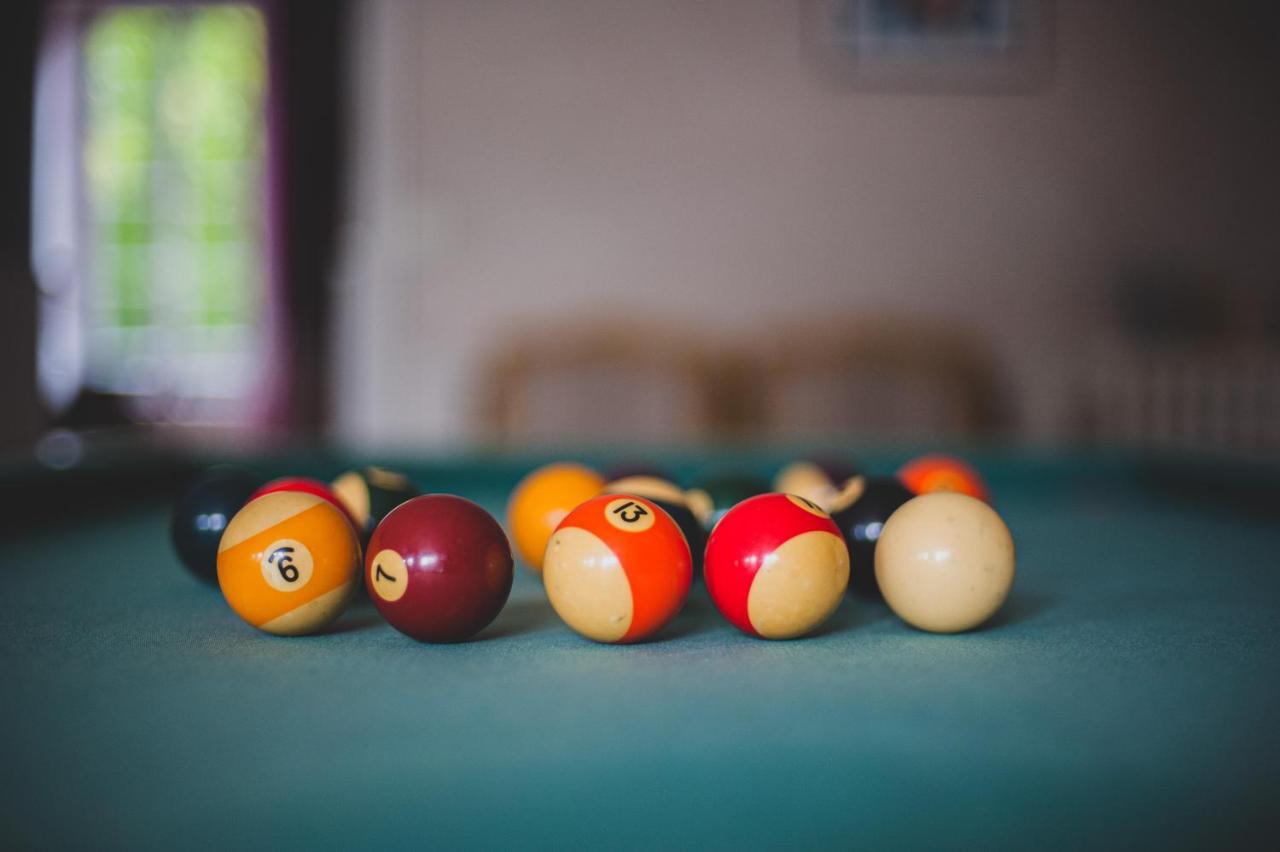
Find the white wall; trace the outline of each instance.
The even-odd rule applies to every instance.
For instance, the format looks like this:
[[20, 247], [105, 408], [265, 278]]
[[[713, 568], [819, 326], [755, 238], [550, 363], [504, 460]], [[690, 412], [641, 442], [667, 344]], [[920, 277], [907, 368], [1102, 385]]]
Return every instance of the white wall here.
[[915, 95], [841, 92], [821, 83], [802, 51], [797, 3], [780, 0], [413, 2], [358, 3], [354, 207], [339, 281], [336, 437], [362, 445], [432, 447], [466, 443], [475, 412], [474, 383], [479, 359], [509, 329], [581, 312], [633, 310], [695, 323], [711, 336], [727, 336], [791, 317], [888, 311], [949, 318], [986, 336], [1005, 358], [1028, 439], [1057, 438], [1070, 362], [1106, 322], [1104, 290], [1119, 264], [1159, 257], [1201, 265], [1248, 286], [1278, 278], [1276, 153], [1280, 148], [1274, 87], [1257, 85], [1258, 74], [1276, 71], [1268, 33], [1198, 4], [1061, 2], [1057, 14], [1057, 70], [1049, 90], [1029, 96]]

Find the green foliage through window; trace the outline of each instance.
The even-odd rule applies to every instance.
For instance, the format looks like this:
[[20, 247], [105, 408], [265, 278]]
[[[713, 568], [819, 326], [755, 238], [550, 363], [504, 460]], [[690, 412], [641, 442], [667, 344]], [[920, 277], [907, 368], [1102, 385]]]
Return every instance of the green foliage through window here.
[[123, 6], [105, 10], [93, 18], [84, 40], [83, 67], [85, 85], [83, 163], [87, 206], [86, 235], [88, 382], [114, 392], [217, 398], [242, 394], [262, 323], [265, 283], [263, 232], [266, 68], [266, 26], [261, 12], [249, 5], [213, 4], [205, 6]]

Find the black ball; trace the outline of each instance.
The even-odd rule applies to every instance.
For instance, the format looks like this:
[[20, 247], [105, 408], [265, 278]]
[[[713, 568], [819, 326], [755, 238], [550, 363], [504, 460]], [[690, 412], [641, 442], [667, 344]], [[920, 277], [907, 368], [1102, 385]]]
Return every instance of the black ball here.
[[684, 535], [690, 548], [695, 582], [701, 576], [703, 561], [707, 540], [707, 531], [685, 503], [672, 503], [654, 498], [653, 502], [661, 508], [668, 512]]
[[745, 473], [724, 473], [703, 477], [686, 493], [686, 503], [699, 519], [705, 530], [710, 531], [724, 514], [735, 505], [743, 500], [771, 491], [770, 484], [765, 478]]
[[832, 518], [842, 531], [850, 552], [850, 590], [856, 594], [876, 598], [881, 596], [875, 577], [875, 549], [884, 524], [896, 510], [916, 495], [894, 477], [872, 477], [861, 479], [862, 487], [858, 488], [856, 479], [843, 489], [840, 503], [832, 508]]
[[181, 562], [200, 580], [212, 584], [217, 583], [217, 554], [222, 532], [231, 519], [245, 504], [261, 483], [260, 478], [248, 471], [237, 468], [217, 468], [209, 471], [187, 489], [175, 506], [170, 522], [170, 533], [173, 546]]
[[850, 479], [863, 474], [862, 466], [857, 460], [850, 457], [824, 456], [818, 456], [811, 461], [820, 469], [837, 488]]

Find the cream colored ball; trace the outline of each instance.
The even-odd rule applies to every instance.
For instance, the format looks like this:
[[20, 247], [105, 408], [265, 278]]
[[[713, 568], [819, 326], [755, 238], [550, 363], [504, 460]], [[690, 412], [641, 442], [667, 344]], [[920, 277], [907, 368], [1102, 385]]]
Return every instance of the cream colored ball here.
[[875, 552], [876, 579], [887, 603], [902, 620], [919, 629], [939, 633], [955, 633], [975, 628], [989, 619], [1006, 600], [1015, 576], [1015, 548], [1010, 532], [998, 514], [985, 502], [959, 493], [937, 492], [917, 496], [896, 510], [884, 525]]

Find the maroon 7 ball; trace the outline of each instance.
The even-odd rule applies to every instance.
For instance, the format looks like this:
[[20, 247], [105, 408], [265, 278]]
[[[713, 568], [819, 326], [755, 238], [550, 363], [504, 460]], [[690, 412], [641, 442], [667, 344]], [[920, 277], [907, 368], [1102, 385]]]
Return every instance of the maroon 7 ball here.
[[513, 565], [509, 542], [497, 521], [480, 506], [459, 496], [437, 494], [415, 497], [392, 510], [373, 532], [366, 555], [365, 580], [369, 595], [383, 617], [398, 630], [418, 640], [430, 642], [457, 642], [469, 639], [493, 621], [506, 602], [512, 585]]

